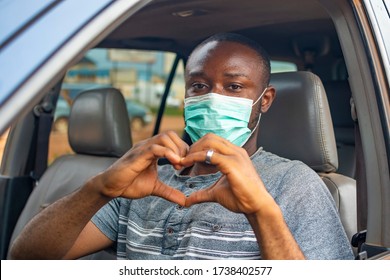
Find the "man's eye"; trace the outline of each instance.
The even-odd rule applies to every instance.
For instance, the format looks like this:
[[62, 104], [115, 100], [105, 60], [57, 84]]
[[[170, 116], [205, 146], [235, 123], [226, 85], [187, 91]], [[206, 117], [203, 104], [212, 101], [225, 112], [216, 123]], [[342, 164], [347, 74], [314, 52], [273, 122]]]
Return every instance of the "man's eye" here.
[[192, 84], [192, 87], [198, 90], [205, 89], [207, 86], [204, 84], [199, 83], [196, 83]]
[[234, 91], [242, 89], [242, 86], [241, 86], [237, 84], [233, 84], [228, 87], [232, 90], [236, 90]]

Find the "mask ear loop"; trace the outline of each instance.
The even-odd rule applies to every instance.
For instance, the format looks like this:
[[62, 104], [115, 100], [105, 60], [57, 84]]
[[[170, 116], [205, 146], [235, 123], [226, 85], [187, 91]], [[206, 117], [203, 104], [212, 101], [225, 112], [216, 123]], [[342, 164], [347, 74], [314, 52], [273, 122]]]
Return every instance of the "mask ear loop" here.
[[267, 91], [268, 87], [266, 87], [259, 97], [252, 105], [252, 107], [256, 104], [257, 104], [258, 101], [262, 98], [266, 91]]
[[[257, 123], [255, 127], [251, 132], [251, 133], [248, 138], [249, 139], [257, 128], [258, 128], [262, 114], [261, 111], [260, 112]], [[268, 87], [266, 87], [260, 96], [252, 105], [252, 107], [262, 98], [266, 91], [267, 91]]]

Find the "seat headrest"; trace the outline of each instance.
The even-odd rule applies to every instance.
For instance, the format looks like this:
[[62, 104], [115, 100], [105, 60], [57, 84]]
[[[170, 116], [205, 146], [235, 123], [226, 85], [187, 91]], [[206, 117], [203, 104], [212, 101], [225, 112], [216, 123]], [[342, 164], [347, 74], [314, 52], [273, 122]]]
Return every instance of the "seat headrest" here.
[[124, 98], [119, 90], [112, 88], [100, 88], [85, 91], [81, 93], [74, 99], [69, 118], [68, 136], [70, 145], [75, 153], [101, 156], [116, 157], [120, 157], [132, 147], [129, 119]]
[[330, 107], [331, 114], [335, 133], [336, 141], [342, 143], [351, 145], [355, 144], [354, 130], [355, 124], [352, 118], [350, 100], [352, 95], [351, 90], [349, 84], [347, 80], [340, 81], [324, 81], [323, 84], [326, 91], [327, 96]]
[[272, 74], [270, 84], [274, 86], [276, 90], [276, 98], [267, 113], [262, 116], [258, 138], [258, 146], [262, 146], [266, 150], [289, 159], [302, 161], [317, 172], [333, 172], [337, 170], [338, 166], [337, 150], [330, 111], [325, 91], [321, 81], [315, 74], [308, 72], [289, 72]]

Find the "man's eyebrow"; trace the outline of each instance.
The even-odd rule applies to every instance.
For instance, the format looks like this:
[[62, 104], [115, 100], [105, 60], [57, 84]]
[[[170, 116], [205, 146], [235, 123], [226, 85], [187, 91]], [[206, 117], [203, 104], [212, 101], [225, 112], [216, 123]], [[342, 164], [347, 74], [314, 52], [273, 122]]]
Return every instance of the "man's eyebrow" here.
[[[224, 73], [224, 76], [227, 77], [235, 78], [236, 77], [244, 77], [248, 79], [250, 79], [249, 75], [245, 74], [246, 73], [234, 72], [227, 72], [229, 73]], [[188, 75], [190, 77], [202, 77], [206, 75], [203, 71], [192, 71], [194, 72], [189, 72]]]
[[239, 72], [237, 73], [234, 72], [230, 73], [224, 73], [224, 76], [229, 77], [233, 77], [231, 78], [238, 77], [244, 77], [248, 79], [250, 79], [250, 78], [247, 74], [243, 73], [239, 73]]
[[201, 77], [205, 76], [205, 73], [202, 71], [191, 71], [193, 72], [189, 72], [188, 75], [190, 77]]

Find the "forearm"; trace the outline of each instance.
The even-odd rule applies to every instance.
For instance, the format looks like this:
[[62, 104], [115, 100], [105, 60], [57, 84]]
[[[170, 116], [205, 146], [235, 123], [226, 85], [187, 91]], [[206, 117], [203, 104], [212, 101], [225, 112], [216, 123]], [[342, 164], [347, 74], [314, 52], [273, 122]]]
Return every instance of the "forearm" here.
[[103, 205], [107, 203], [110, 199], [100, 194], [95, 189], [93, 185], [95, 181], [89, 181], [83, 187], [49, 206], [38, 214], [28, 223], [14, 243], [11, 249], [11, 258], [16, 259], [62, 259], [72, 246], [82, 230], [91, 218]]
[[274, 201], [272, 201], [267, 208], [252, 214], [246, 216], [254, 231], [261, 250], [261, 254], [263, 259], [281, 260], [306, 259], [285, 222], [281, 211]]

